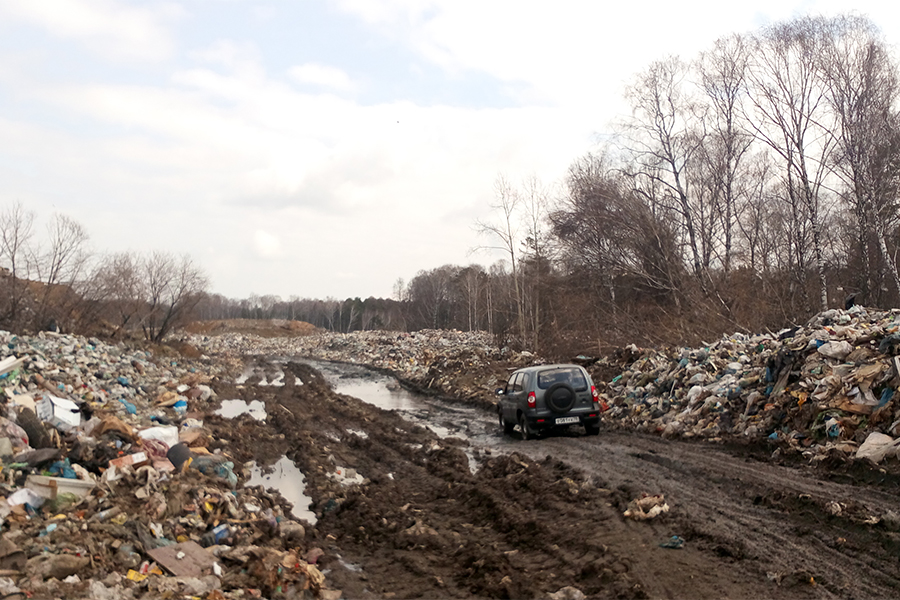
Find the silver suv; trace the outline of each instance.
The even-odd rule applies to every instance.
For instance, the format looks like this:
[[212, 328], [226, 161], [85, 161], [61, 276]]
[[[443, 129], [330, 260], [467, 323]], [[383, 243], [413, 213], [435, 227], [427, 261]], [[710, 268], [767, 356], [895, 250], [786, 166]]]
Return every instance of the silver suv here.
[[572, 364], [554, 364], [523, 368], [512, 373], [504, 387], [497, 390], [499, 422], [505, 434], [511, 434], [518, 424], [523, 439], [530, 439], [551, 428], [582, 424], [588, 436], [599, 434], [600, 410], [600, 401], [598, 393], [588, 373], [583, 367]]

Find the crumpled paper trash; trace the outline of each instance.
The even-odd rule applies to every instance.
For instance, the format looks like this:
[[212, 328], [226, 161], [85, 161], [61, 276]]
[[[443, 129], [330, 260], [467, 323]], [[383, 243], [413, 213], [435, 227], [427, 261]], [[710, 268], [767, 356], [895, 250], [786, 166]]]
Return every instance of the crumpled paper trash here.
[[627, 509], [624, 513], [624, 517], [640, 521], [654, 518], [661, 514], [669, 511], [669, 505], [665, 502], [663, 494], [650, 495], [646, 494], [642, 494], [640, 498], [631, 501]]

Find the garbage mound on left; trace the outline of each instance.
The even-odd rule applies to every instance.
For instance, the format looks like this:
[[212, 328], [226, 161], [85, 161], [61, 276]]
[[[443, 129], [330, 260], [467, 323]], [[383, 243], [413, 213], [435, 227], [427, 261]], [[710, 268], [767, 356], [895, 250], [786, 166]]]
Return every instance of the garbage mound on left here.
[[285, 513], [283, 499], [260, 488], [239, 486], [247, 471], [220, 448], [216, 450], [203, 420], [216, 396], [210, 384], [229, 367], [227, 363], [164, 357], [91, 338], [45, 332], [35, 336], [19, 336], [0, 330], [0, 531], [0, 593], [7, 597], [140, 598], [186, 595], [220, 599], [254, 596], [274, 597], [301, 593], [323, 598], [339, 597], [340, 591], [328, 589], [323, 575], [307, 557], [314, 548], [306, 548], [302, 525]]

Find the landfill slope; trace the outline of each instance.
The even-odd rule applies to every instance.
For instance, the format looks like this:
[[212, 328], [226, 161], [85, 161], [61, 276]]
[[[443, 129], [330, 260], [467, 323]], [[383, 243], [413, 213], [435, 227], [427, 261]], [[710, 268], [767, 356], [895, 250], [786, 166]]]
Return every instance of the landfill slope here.
[[[231, 422], [213, 414], [222, 402], [215, 388], [241, 371], [241, 361], [190, 359], [159, 346], [154, 351], [82, 337], [45, 332], [33, 337], [0, 332], [0, 387], [4, 413], [0, 420], [0, 476], [0, 594], [4, 598], [153, 598], [190, 596], [214, 599], [256, 597], [309, 597], [337, 599], [342, 591], [330, 587], [318, 561], [322, 553], [316, 533], [295, 517], [284, 497], [247, 484], [256, 459], [264, 466], [287, 450], [289, 443], [269, 426], [250, 417]], [[231, 444], [233, 435], [246, 442]]]
[[900, 357], [900, 310], [883, 311], [856, 306], [848, 310], [829, 310], [813, 317], [806, 325], [762, 335], [733, 334], [699, 349], [682, 348], [663, 352], [629, 347], [620, 354], [621, 373], [612, 379], [606, 389], [614, 407], [605, 416], [606, 421], [631, 429], [656, 433], [666, 437], [706, 438], [715, 441], [737, 438], [753, 442], [764, 438], [785, 452], [800, 454], [811, 462], [847, 458], [865, 458], [877, 463], [895, 455], [900, 431]]

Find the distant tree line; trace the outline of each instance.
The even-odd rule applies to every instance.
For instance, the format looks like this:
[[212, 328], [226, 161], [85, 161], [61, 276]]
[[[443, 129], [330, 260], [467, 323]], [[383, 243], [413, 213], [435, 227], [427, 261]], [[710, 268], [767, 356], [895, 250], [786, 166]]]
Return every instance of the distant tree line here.
[[175, 327], [183, 324], [208, 289], [208, 277], [187, 257], [177, 257], [169, 253], [155, 252], [145, 255], [130, 252], [107, 255], [93, 254], [88, 247], [88, 235], [82, 226], [68, 216], [56, 214], [51, 217], [43, 237], [35, 226], [35, 214], [16, 203], [0, 211], [0, 328], [18, 332], [34, 332], [42, 330], [73, 331], [102, 334], [113, 338], [137, 332], [149, 341], [159, 342]]

